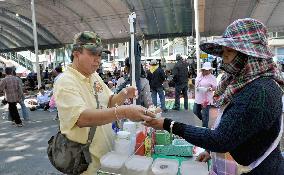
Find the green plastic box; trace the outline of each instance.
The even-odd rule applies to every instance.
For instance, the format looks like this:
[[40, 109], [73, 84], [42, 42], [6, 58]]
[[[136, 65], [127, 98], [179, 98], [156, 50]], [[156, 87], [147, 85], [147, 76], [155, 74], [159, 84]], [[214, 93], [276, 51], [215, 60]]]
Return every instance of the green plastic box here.
[[155, 137], [156, 145], [169, 145], [171, 144], [171, 140], [170, 133], [166, 131], [158, 130], [157, 129]]
[[155, 150], [155, 154], [166, 155], [180, 156], [189, 157], [193, 156], [193, 145], [187, 142], [183, 139], [174, 139], [172, 143], [172, 145], [155, 145], [154, 150]]

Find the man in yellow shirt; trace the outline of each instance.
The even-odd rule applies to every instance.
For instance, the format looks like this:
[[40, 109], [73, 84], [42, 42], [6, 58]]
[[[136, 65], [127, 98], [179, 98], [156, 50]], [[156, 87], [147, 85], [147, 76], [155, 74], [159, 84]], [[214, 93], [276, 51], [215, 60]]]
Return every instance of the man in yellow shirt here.
[[[85, 31], [74, 36], [73, 48], [71, 57], [72, 63], [58, 80], [56, 81], [54, 90], [55, 100], [57, 105], [60, 124], [60, 131], [69, 139], [79, 143], [86, 144], [91, 126], [97, 126], [95, 134], [89, 149], [92, 159], [87, 170], [82, 174], [87, 174], [94, 175], [99, 165], [99, 158], [111, 150], [113, 137], [114, 135], [111, 126], [111, 122], [125, 118], [127, 118], [133, 121], [150, 121], [154, 115], [153, 113], [147, 111], [147, 109], [141, 106], [133, 105], [122, 105], [126, 99], [135, 97], [136, 87], [128, 87], [124, 89], [119, 93], [112, 96], [112, 92], [102, 80], [96, 72], [100, 65], [101, 61], [101, 53], [110, 51], [103, 50], [101, 40], [98, 35], [93, 32]], [[98, 97], [98, 105], [95, 96], [96, 92]]]

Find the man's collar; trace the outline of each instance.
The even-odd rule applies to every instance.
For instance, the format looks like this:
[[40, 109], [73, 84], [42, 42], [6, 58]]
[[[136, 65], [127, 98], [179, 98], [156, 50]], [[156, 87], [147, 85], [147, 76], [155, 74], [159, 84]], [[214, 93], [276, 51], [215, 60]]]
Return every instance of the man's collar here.
[[85, 76], [77, 70], [75, 69], [70, 65], [67, 66], [67, 71], [69, 71], [81, 80], [84, 81], [89, 81], [92, 76], [93, 77], [95, 73], [96, 75], [96, 71], [94, 74], [90, 75], [90, 77], [87, 77]]
[[72, 65], [68, 65], [67, 67], [67, 71], [69, 71], [81, 80], [84, 80], [89, 79], [77, 70], [72, 67]]

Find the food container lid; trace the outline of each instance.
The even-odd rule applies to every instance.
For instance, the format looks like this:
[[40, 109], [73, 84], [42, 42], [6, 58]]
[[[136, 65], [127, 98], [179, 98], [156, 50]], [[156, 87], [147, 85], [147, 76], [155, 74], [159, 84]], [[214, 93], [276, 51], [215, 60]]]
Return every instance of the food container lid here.
[[125, 162], [125, 167], [129, 170], [134, 170], [138, 171], [147, 170], [149, 169], [153, 161], [153, 158], [148, 157], [144, 156], [134, 155], [133, 157]]
[[152, 166], [152, 172], [156, 175], [176, 175], [178, 173], [178, 169], [179, 163], [177, 160], [171, 159], [157, 158], [154, 162]]
[[120, 169], [123, 165], [127, 159], [129, 157], [126, 155], [124, 155], [113, 152], [110, 152], [108, 153], [102, 157], [101, 156], [100, 162], [102, 166], [103, 167], [115, 169]]

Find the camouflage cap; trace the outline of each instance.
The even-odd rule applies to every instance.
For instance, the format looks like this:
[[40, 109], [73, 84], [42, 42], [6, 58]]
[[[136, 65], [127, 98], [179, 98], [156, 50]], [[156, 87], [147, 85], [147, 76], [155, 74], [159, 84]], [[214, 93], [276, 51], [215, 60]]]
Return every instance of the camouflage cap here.
[[74, 37], [73, 44], [73, 48], [78, 47], [82, 47], [87, 49], [95, 53], [102, 52], [106, 52], [104, 53], [110, 54], [110, 50], [109, 52], [108, 50], [103, 48], [103, 46], [101, 38], [94, 32], [89, 31], [85, 31], [83, 32], [77, 33]]

